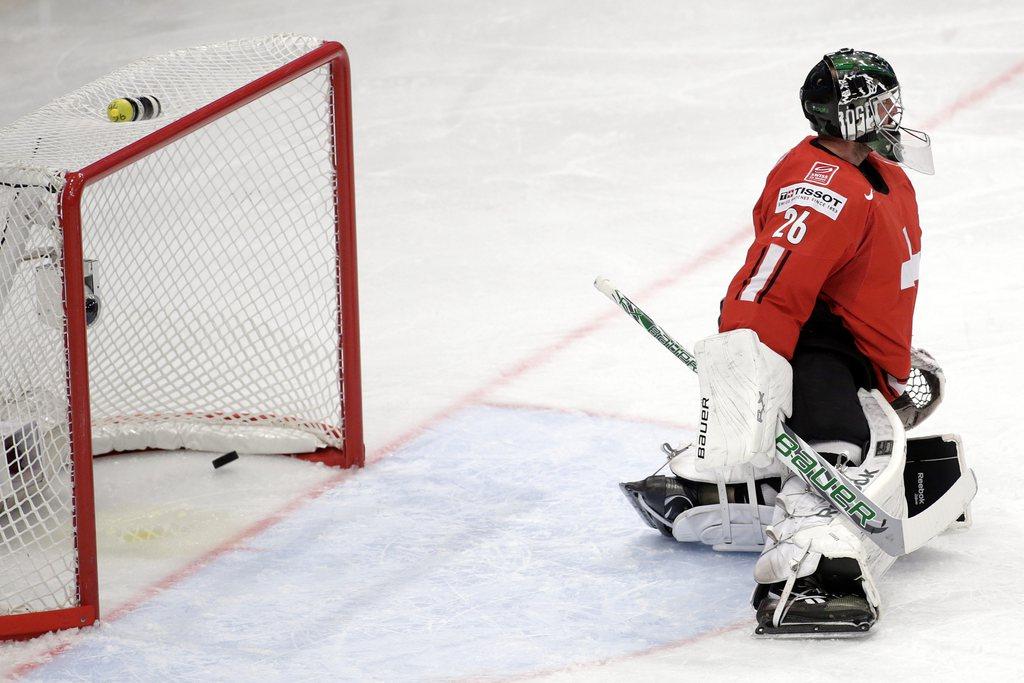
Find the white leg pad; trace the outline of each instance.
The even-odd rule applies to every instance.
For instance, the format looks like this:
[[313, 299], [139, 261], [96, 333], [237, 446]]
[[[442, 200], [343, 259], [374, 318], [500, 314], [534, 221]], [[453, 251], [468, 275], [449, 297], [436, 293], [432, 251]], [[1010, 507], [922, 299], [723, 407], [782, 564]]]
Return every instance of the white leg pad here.
[[[782, 582], [810, 575], [816, 570], [821, 557], [856, 559], [862, 571], [862, 581], [868, 601], [877, 609], [881, 603], [875, 583], [891, 566], [896, 559], [883, 552], [867, 538], [868, 534], [837, 513], [832, 506], [817, 494], [809, 490], [806, 483], [794, 476], [788, 479], [776, 500], [776, 514], [772, 526], [767, 530], [768, 542], [755, 567], [755, 579], [762, 584]], [[906, 439], [901, 422], [886, 400], [877, 392], [861, 391], [860, 399], [871, 429], [871, 445], [862, 465], [846, 468], [846, 475], [891, 514], [902, 516], [906, 514], [903, 479], [906, 454]]]

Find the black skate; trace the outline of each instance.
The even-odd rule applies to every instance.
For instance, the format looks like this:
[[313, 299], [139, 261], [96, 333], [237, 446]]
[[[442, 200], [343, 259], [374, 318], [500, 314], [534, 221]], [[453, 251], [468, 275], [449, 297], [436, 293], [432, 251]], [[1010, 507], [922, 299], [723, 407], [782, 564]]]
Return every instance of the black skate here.
[[[757, 625], [755, 635], [767, 637], [796, 638], [834, 638], [866, 635], [877, 619], [877, 613], [870, 605], [860, 589], [859, 581], [850, 581], [848, 573], [856, 564], [854, 560], [822, 558], [819, 570], [812, 575], [795, 581], [788, 595], [784, 595], [783, 584], [759, 586], [755, 593], [757, 604]], [[782, 610], [778, 609], [780, 600], [785, 600]]]
[[661, 476], [653, 475], [641, 481], [620, 483], [619, 487], [638, 513], [645, 523], [668, 537], [672, 536], [672, 523], [678, 515], [694, 506], [697, 499], [697, 489], [689, 482], [674, 476]]
[[[620, 488], [646, 524], [668, 536], [672, 536], [672, 524], [678, 515], [696, 506], [719, 504], [719, 492], [716, 484], [692, 481], [673, 476], [652, 475], [641, 481], [620, 483]], [[774, 496], [781, 487], [781, 479], [777, 477], [757, 480], [757, 503], [765, 506], [767, 496]], [[726, 484], [727, 502], [745, 504], [749, 502], [748, 487], [744, 484]]]

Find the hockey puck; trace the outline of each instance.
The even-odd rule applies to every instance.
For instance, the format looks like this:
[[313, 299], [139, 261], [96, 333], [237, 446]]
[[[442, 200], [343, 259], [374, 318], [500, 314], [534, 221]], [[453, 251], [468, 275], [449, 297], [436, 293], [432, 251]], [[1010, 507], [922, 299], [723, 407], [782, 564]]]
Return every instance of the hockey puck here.
[[212, 460], [212, 464], [215, 470], [229, 463], [239, 459], [238, 453], [234, 450]]

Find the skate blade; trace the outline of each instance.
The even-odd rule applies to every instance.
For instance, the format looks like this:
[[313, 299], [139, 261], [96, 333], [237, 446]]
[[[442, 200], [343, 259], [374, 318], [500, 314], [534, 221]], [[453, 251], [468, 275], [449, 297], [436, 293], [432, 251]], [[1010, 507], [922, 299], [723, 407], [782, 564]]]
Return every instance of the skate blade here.
[[819, 624], [798, 624], [782, 625], [778, 627], [758, 625], [752, 633], [757, 639], [834, 639], [861, 638], [870, 634], [872, 624], [868, 623], [857, 624], [850, 622], [831, 622]]
[[746, 545], [731, 543], [719, 543], [712, 546], [713, 550], [721, 552], [763, 552], [764, 548], [764, 544], [758, 545]]

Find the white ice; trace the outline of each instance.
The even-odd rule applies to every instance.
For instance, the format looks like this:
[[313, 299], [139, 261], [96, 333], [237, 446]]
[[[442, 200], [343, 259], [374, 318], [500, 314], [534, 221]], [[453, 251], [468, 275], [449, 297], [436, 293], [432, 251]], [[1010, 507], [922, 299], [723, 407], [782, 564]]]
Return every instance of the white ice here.
[[[484, 679], [518, 677], [591, 680], [824, 676], [824, 670], [874, 678], [1003, 679], [1024, 675], [1016, 644], [1024, 630], [1017, 439], [1021, 281], [1024, 211], [1024, 49], [1020, 41], [1024, 9], [1010, 3], [824, 3], [404, 2], [111, 2], [9, 2], [0, 6], [0, 120], [5, 123], [130, 60], [174, 48], [288, 30], [343, 41], [353, 62], [366, 439], [372, 465], [348, 475], [284, 458], [248, 457], [214, 473], [206, 455], [122, 456], [98, 460], [102, 626], [0, 647], [0, 676], [45, 680], [200, 679]], [[660, 442], [686, 440], [696, 398], [693, 377], [590, 286], [595, 275], [608, 275], [685, 344], [713, 331], [720, 297], [743, 256], [753, 203], [774, 160], [807, 133], [795, 94], [809, 67], [826, 51], [849, 45], [879, 52], [891, 59], [902, 79], [907, 116], [934, 135], [937, 176], [914, 176], [925, 234], [915, 339], [947, 369], [949, 396], [921, 433], [960, 432], [980, 481], [973, 530], [945, 537], [899, 562], [882, 583], [886, 611], [872, 636], [856, 642], [761, 641], [751, 638], [751, 555], [725, 555], [664, 540], [639, 524], [614, 485], [658, 468]]]

